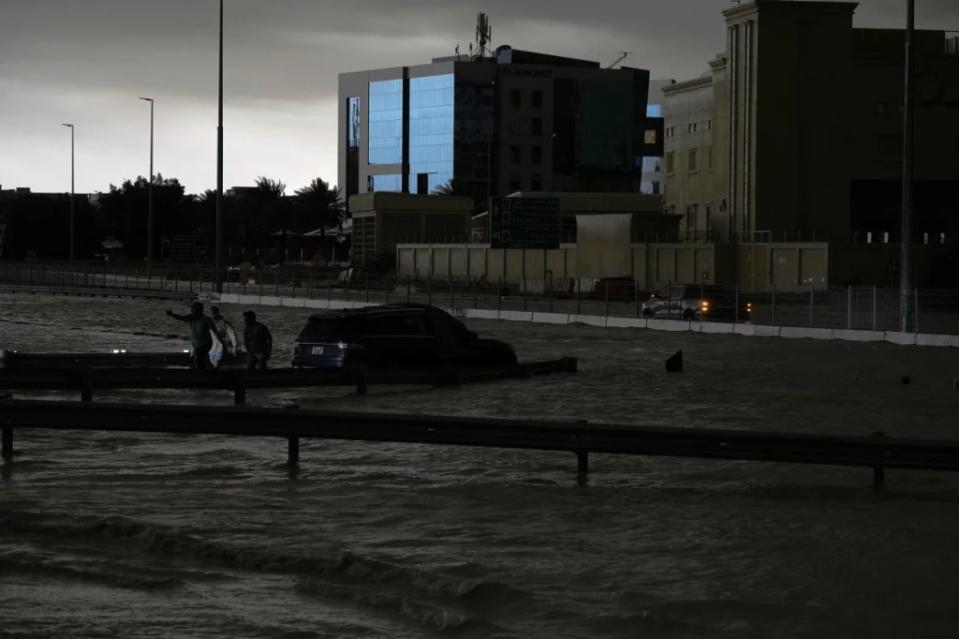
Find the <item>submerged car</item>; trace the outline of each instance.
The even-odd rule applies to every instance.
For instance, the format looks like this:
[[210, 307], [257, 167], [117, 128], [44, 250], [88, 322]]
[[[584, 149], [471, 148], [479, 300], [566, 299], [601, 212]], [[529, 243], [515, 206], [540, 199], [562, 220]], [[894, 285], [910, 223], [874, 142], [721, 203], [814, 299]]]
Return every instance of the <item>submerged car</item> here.
[[[714, 285], [673, 285], [664, 287], [652, 294], [642, 306], [642, 315], [647, 318], [694, 320], [709, 320], [731, 322], [736, 321], [744, 323], [749, 322], [752, 311], [752, 302], [740, 297], [726, 287]], [[736, 307], [739, 303], [738, 313]]]
[[425, 304], [388, 304], [361, 308], [325, 311], [311, 316], [294, 343], [292, 366], [304, 368], [344, 368], [359, 364], [375, 367], [429, 367], [449, 364], [472, 366], [509, 366], [517, 363], [515, 352], [509, 344], [497, 340], [480, 338], [459, 321], [440, 309]]

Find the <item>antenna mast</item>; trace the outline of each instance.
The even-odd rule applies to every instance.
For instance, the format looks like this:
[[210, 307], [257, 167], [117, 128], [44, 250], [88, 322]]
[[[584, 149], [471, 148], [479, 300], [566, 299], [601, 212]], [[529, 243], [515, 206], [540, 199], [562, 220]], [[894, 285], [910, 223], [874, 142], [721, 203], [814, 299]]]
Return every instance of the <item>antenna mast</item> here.
[[627, 56], [632, 53], [628, 51], [620, 51], [621, 56], [612, 63], [605, 68], [611, 69], [617, 64], [623, 61]]
[[476, 56], [480, 58], [485, 57], [490, 54], [489, 45], [491, 41], [491, 28], [487, 14], [480, 12], [477, 17], [476, 36]]

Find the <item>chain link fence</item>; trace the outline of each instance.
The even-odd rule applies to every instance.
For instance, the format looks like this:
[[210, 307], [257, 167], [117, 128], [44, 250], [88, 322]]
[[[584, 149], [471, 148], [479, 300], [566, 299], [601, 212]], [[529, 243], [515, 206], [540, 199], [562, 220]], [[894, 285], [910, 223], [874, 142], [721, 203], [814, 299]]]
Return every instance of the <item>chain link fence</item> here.
[[[901, 331], [900, 289], [865, 287], [796, 288], [747, 291], [732, 286], [666, 284], [650, 292], [642, 283], [626, 278], [590, 279], [562, 278], [507, 281], [482, 278], [445, 280], [403, 278], [322, 267], [306, 263], [254, 269], [228, 268], [223, 277], [223, 292], [253, 296], [336, 300], [369, 303], [416, 302], [456, 309], [468, 308], [613, 317], [635, 317], [856, 330]], [[44, 289], [74, 288], [199, 293], [215, 292], [213, 266], [208, 264], [155, 265], [149, 272], [145, 265], [91, 263], [70, 265], [61, 263], [0, 263], [0, 285]], [[959, 289], [913, 289], [909, 294], [907, 331], [937, 334], [959, 334]]]

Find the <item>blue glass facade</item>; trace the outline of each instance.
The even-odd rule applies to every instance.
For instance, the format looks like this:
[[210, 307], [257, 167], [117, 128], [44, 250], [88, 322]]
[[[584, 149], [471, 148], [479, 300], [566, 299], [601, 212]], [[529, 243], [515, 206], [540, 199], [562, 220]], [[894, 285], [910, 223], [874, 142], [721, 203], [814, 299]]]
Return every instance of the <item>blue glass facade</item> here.
[[403, 79], [369, 82], [369, 100], [368, 104], [369, 120], [369, 150], [368, 161], [370, 165], [402, 163], [403, 139]]
[[438, 187], [448, 183], [453, 178], [454, 136], [454, 75], [443, 75], [413, 78], [409, 80], [409, 192], [418, 193], [419, 175], [427, 174], [427, 192], [434, 192]]
[[368, 192], [400, 192], [402, 189], [402, 176], [399, 174], [387, 174], [383, 175], [372, 175], [368, 176]]
[[349, 97], [347, 100], [348, 122], [347, 131], [347, 148], [359, 148], [360, 142], [360, 122], [361, 118], [360, 107], [360, 97]]

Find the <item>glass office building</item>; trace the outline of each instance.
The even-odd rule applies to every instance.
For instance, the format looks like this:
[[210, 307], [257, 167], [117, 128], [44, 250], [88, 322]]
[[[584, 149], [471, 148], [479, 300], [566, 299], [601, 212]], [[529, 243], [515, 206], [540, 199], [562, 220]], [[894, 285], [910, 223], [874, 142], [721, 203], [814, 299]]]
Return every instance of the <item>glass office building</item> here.
[[410, 78], [409, 85], [409, 134], [408, 139], [409, 175], [409, 193], [433, 193], [439, 186], [449, 185], [453, 177], [454, 129], [454, 74]]

